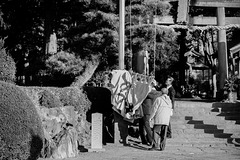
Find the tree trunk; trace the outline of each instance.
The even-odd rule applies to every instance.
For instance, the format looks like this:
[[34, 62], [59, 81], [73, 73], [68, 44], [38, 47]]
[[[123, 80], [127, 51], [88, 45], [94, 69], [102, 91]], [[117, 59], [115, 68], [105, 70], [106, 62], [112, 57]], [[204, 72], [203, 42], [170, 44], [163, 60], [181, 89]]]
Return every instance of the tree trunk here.
[[72, 87], [76, 87], [80, 88], [91, 78], [98, 66], [100, 62], [99, 63], [99, 59], [98, 57], [100, 56], [95, 56], [91, 59], [93, 60], [86, 63], [87, 64], [84, 72], [80, 76], [76, 77], [74, 81], [71, 85]]
[[179, 75], [180, 85], [184, 85], [186, 84], [185, 79], [185, 73], [186, 57], [185, 59], [184, 55], [186, 52], [186, 43], [185, 45], [186, 41], [185, 43], [187, 33], [186, 30], [181, 30], [180, 40], [181, 38], [180, 45], [180, 53], [179, 62], [181, 67], [179, 69]]

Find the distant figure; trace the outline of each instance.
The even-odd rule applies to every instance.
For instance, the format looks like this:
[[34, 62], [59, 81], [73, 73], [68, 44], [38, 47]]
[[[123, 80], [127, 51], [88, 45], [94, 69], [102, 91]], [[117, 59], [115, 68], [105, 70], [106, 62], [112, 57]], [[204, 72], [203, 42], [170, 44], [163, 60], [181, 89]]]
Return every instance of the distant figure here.
[[172, 103], [170, 97], [166, 94], [168, 94], [168, 89], [166, 88], [161, 88], [162, 96], [158, 97], [154, 102], [153, 107], [153, 111], [150, 116], [150, 120], [148, 121], [153, 121], [154, 124], [153, 129], [153, 139], [152, 148], [148, 149], [151, 150], [158, 150], [163, 151], [165, 148], [166, 143], [167, 129], [169, 124], [172, 111]]
[[161, 92], [157, 91], [155, 88], [156, 83], [152, 83], [151, 85], [152, 89], [145, 99], [142, 104], [143, 113], [143, 117], [140, 119], [139, 120], [139, 130], [142, 143], [143, 144], [149, 145], [152, 144], [152, 129], [151, 129], [149, 121], [150, 115], [153, 109], [153, 104], [156, 98], [160, 96], [161, 96]]

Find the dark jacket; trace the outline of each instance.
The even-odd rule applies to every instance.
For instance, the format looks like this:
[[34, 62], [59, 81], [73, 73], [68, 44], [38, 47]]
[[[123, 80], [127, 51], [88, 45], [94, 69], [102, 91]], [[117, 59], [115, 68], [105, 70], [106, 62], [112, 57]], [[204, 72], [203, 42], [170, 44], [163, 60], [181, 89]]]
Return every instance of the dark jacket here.
[[172, 85], [168, 90], [168, 95], [170, 98], [172, 102], [172, 107], [174, 110], [175, 96], [176, 93], [175, 90]]
[[153, 107], [152, 109], [153, 104], [157, 97], [161, 96], [161, 92], [154, 90], [152, 90], [147, 96], [145, 100], [143, 101], [142, 106], [143, 112], [145, 115], [148, 114], [150, 115], [152, 111]]

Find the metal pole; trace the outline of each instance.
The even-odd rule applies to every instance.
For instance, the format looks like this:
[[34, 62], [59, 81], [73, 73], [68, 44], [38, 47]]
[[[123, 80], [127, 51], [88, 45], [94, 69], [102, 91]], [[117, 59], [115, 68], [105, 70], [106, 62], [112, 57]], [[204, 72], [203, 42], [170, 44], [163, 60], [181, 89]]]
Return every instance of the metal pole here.
[[[225, 80], [228, 76], [228, 72], [227, 55], [227, 51], [226, 34], [226, 30], [219, 30], [218, 33], [218, 62], [219, 80], [219, 84], [218, 91], [221, 95], [220, 91], [224, 86]], [[220, 26], [225, 26], [225, 8], [223, 7], [218, 7], [217, 10], [217, 25]]]
[[124, 52], [125, 48], [124, 44], [125, 40], [124, 41], [125, 31], [125, 0], [120, 0], [119, 3], [120, 7], [119, 5], [119, 19], [120, 17], [119, 23], [120, 27], [119, 25], [119, 69], [124, 69]]

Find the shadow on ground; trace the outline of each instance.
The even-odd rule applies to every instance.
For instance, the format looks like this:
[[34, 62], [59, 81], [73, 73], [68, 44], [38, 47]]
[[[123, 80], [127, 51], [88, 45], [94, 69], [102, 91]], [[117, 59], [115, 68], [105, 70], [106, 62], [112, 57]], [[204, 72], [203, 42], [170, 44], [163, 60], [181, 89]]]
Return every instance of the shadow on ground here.
[[204, 130], [204, 133], [209, 134], [213, 134], [215, 138], [219, 138], [226, 139], [228, 144], [233, 144], [237, 147], [240, 147], [239, 142], [240, 142], [240, 138], [232, 138], [230, 137], [234, 134], [230, 133], [224, 133], [224, 129], [218, 129], [217, 125], [211, 124], [204, 124], [203, 120], [193, 120], [193, 117], [191, 116], [185, 116], [185, 120], [189, 121], [187, 123], [187, 124], [191, 124], [195, 126], [194, 127], [195, 129], [199, 129]]

